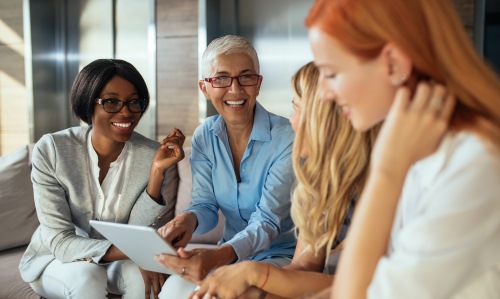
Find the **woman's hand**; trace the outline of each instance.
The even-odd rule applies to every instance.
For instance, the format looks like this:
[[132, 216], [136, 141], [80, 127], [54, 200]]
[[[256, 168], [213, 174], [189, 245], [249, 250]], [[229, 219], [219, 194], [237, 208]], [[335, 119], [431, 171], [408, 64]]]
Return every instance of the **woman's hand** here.
[[[192, 294], [190, 298], [195, 299], [205, 298], [206, 295], [213, 296], [220, 299], [233, 298], [239, 298], [244, 294], [247, 295], [260, 295], [260, 292], [253, 292], [245, 294], [249, 288], [259, 283], [258, 279], [264, 280], [266, 275], [266, 266], [258, 262], [248, 261], [221, 267], [206, 278], [203, 281], [199, 289]], [[240, 298], [252, 298], [253, 297], [243, 297]]]
[[153, 166], [163, 173], [170, 167], [184, 158], [183, 143], [184, 145], [185, 138], [184, 134], [178, 129], [174, 128], [170, 134], [164, 139], [160, 142], [160, 146], [155, 155], [153, 161]]
[[193, 231], [196, 229], [197, 224], [197, 220], [196, 215], [192, 212], [184, 212], [174, 218], [163, 226], [158, 229], [158, 233], [168, 242], [176, 248], [185, 247], [189, 242], [191, 240]]
[[167, 169], [184, 158], [184, 152], [182, 147], [185, 140], [184, 134], [178, 129], [174, 128], [172, 132], [164, 139], [160, 142], [160, 146], [156, 152], [151, 165], [149, 180], [147, 188], [147, 192], [152, 199], [161, 204], [160, 202], [161, 196], [161, 189]]
[[152, 289], [153, 289], [154, 294], [154, 298], [157, 299], [162, 287], [163, 286], [165, 282], [165, 278], [164, 274], [155, 272], [148, 271], [141, 268], [139, 268], [144, 281], [145, 289], [145, 299], [150, 299], [151, 288]]
[[382, 128], [372, 153], [372, 171], [383, 173], [390, 176], [405, 176], [409, 168], [416, 162], [428, 156], [437, 150], [443, 137], [447, 131], [449, 122], [455, 106], [455, 97], [447, 93], [443, 85], [420, 82], [417, 87], [414, 97], [410, 101], [410, 91], [402, 86], [398, 91], [394, 102]]
[[249, 287], [244, 293], [238, 297], [236, 298], [241, 299], [263, 299], [268, 297], [266, 297], [267, 293], [266, 292], [256, 287]]
[[186, 280], [197, 284], [206, 277], [208, 273], [219, 266], [228, 264], [236, 259], [234, 251], [230, 245], [224, 245], [216, 248], [197, 248], [190, 250], [185, 250], [184, 248], [180, 248], [177, 250], [178, 256], [175, 256], [164, 254], [159, 255], [156, 260], [168, 268], [174, 271]]

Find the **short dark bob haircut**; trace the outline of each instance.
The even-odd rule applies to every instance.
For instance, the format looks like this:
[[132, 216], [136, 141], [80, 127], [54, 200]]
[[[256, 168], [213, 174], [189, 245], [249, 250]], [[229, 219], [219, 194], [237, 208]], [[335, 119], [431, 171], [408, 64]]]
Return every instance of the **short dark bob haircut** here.
[[107, 83], [115, 76], [119, 76], [133, 84], [140, 99], [147, 99], [145, 109], [148, 108], [150, 98], [146, 83], [141, 75], [133, 65], [123, 60], [115, 59], [99, 59], [92, 62], [83, 68], [76, 77], [72, 87], [70, 96], [73, 113], [84, 122], [91, 125], [93, 115], [95, 106], [95, 100], [99, 97], [102, 90]]

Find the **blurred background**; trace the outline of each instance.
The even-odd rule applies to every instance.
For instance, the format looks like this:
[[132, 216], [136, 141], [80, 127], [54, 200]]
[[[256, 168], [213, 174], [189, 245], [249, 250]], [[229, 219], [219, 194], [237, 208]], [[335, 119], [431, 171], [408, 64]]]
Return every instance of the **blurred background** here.
[[[98, 58], [117, 58], [127, 60], [136, 66], [147, 81], [152, 101], [137, 130], [152, 139], [162, 140], [175, 126], [184, 131], [188, 137], [205, 118], [216, 113], [211, 103], [206, 101], [198, 90], [199, 60], [207, 44], [216, 37], [227, 34], [242, 35], [251, 41], [259, 54], [264, 81], [258, 100], [271, 112], [287, 117], [292, 113], [291, 102], [290, 78], [301, 65], [312, 60], [304, 19], [314, 0], [63, 0], [0, 0], [0, 156], [22, 145], [37, 141], [42, 135], [80, 124], [70, 111], [69, 92], [75, 76], [83, 66]], [[500, 67], [500, 0], [454, 0], [464, 25], [479, 52], [499, 71]]]

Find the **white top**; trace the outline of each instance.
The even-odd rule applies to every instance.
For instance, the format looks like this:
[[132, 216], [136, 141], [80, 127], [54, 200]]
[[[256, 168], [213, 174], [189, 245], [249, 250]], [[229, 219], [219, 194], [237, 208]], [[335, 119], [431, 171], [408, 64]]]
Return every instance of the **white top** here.
[[121, 192], [123, 190], [126, 166], [131, 156], [129, 153], [129, 147], [127, 141], [125, 144], [120, 155], [115, 161], [111, 163], [108, 172], [101, 185], [99, 182], [99, 175], [100, 169], [98, 165], [98, 156], [91, 143], [92, 135], [90, 131], [89, 133], [88, 144], [90, 177], [91, 187], [91, 196], [94, 202], [94, 219], [104, 221], [116, 222], [117, 210], [120, 204]]
[[448, 136], [433, 155], [417, 163], [411, 168], [405, 181], [392, 230], [389, 253], [379, 261], [367, 294], [369, 298], [434, 298], [500, 298], [500, 156], [487, 147], [477, 136], [469, 133], [461, 133]]

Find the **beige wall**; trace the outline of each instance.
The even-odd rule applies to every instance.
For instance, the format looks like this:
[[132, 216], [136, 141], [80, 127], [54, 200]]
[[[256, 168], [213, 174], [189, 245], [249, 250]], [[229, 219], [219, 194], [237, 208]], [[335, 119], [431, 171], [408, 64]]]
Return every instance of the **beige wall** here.
[[24, 54], [23, 26], [22, 9], [22, 1], [0, 1], [0, 155], [10, 152], [16, 148], [29, 142], [29, 134], [28, 103], [25, 83]]

